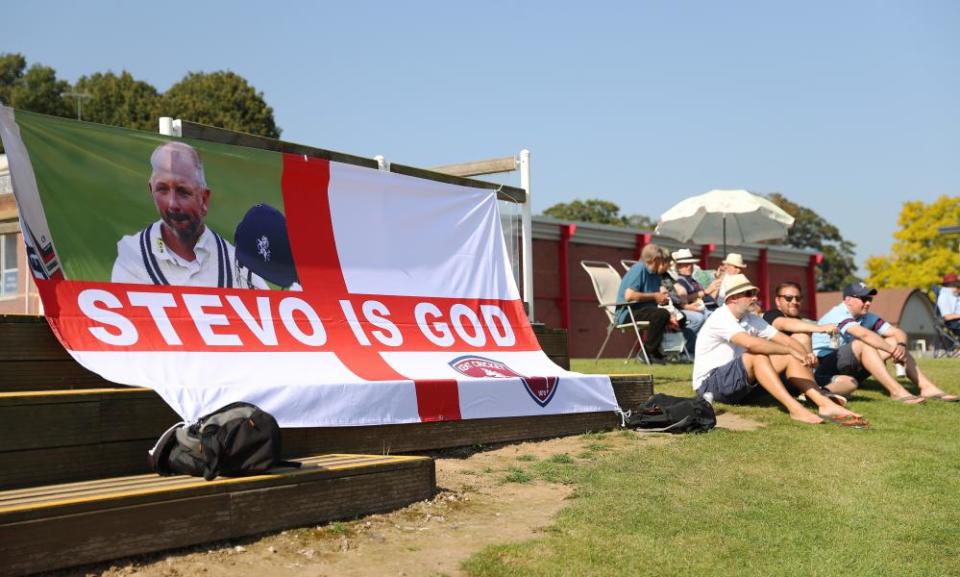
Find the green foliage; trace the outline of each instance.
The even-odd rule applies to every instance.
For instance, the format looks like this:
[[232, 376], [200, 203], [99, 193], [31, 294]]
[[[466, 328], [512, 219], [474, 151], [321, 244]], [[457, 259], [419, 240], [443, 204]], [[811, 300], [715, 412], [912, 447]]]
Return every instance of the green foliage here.
[[191, 72], [164, 93], [160, 107], [162, 115], [237, 131], [274, 138], [278, 138], [281, 132], [274, 122], [273, 111], [264, 100], [262, 92], [258, 92], [242, 77], [230, 71], [218, 71], [213, 73]]
[[97, 73], [80, 77], [75, 86], [57, 78], [54, 69], [36, 63], [28, 67], [24, 55], [15, 53], [0, 53], [0, 102], [17, 109], [57, 116], [75, 117], [77, 113], [77, 97], [68, 93], [86, 93], [91, 96], [82, 100], [83, 120], [155, 132], [159, 116], [168, 116], [241, 132], [276, 138], [280, 136], [280, 130], [275, 124], [272, 108], [267, 105], [261, 92], [256, 91], [243, 77], [228, 71], [208, 73], [192, 72], [163, 94], [147, 82], [136, 80], [128, 71]]
[[824, 219], [815, 211], [791, 201], [779, 193], [768, 194], [768, 199], [795, 218], [794, 224], [791, 228], [786, 239], [772, 244], [784, 244], [798, 248], [818, 250], [823, 256], [823, 261], [819, 267], [817, 285], [818, 290], [825, 291], [841, 290], [846, 285], [860, 280], [855, 273], [854, 250], [855, 244], [843, 238], [838, 228]]
[[628, 225], [631, 227], [646, 230], [655, 230], [657, 223], [655, 220], [646, 215], [640, 214], [634, 214], [627, 217]]
[[588, 199], [584, 201], [578, 199], [568, 203], [559, 203], [552, 206], [543, 211], [544, 215], [563, 220], [579, 222], [586, 222], [619, 226], [651, 229], [655, 227], [655, 222], [645, 215], [639, 214], [628, 216], [621, 215], [619, 206], [613, 202], [597, 199]]
[[[58, 116], [71, 116], [73, 111], [63, 97], [63, 93], [69, 91], [70, 86], [66, 81], [58, 80], [55, 72], [52, 68], [36, 64], [27, 69], [25, 56], [17, 53], [0, 53], [0, 103], [16, 108]], [[0, 154], [4, 150], [0, 142]]]
[[884, 257], [872, 257], [867, 260], [866, 266], [869, 272], [867, 280], [869, 284], [880, 288], [893, 287], [924, 288], [940, 282], [944, 274], [960, 270], [960, 255], [957, 250], [955, 237], [939, 235], [938, 228], [945, 226], [954, 226], [960, 223], [960, 197], [941, 196], [930, 204], [919, 201], [904, 202], [898, 221], [899, 230], [894, 233], [894, 242], [891, 255]]
[[529, 473], [517, 467], [510, 467], [506, 469], [507, 474], [503, 477], [503, 482], [508, 483], [528, 483], [533, 480], [533, 476]]
[[83, 102], [83, 120], [104, 124], [151, 131], [156, 130], [158, 121], [159, 95], [157, 89], [148, 83], [134, 79], [130, 72], [124, 71], [119, 76], [111, 72], [94, 74], [90, 76], [82, 76], [75, 85], [74, 92], [91, 94]]
[[57, 79], [56, 73], [52, 68], [35, 63], [26, 69], [26, 59], [20, 54], [0, 54], [0, 100], [7, 106], [58, 116], [71, 116], [75, 113], [63, 97], [63, 93], [69, 91], [70, 85], [65, 81]]

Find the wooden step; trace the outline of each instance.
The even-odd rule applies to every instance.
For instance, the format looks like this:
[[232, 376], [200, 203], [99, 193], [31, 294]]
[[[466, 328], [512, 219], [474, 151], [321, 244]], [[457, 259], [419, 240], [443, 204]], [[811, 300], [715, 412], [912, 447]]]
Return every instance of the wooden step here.
[[[0, 393], [0, 422], [4, 423], [4, 431], [0, 438], [0, 489], [5, 489], [148, 472], [146, 453], [162, 432], [180, 419], [152, 390], [139, 388]], [[385, 454], [420, 452], [446, 448], [554, 437], [613, 428], [619, 425], [618, 417], [612, 412], [468, 420], [379, 426], [300, 428], [282, 430], [284, 453], [289, 458], [328, 452], [347, 452]], [[649, 375], [613, 376], [614, 391], [620, 406], [626, 409], [635, 408], [653, 393], [652, 379]]]
[[396, 509], [416, 501], [431, 498], [437, 488], [434, 461], [427, 457], [331, 454], [303, 459], [303, 469], [276, 469], [269, 474], [240, 478], [219, 478], [209, 482], [193, 477], [164, 477], [146, 475], [0, 492], [0, 576], [17, 576], [162, 550], [240, 537]]

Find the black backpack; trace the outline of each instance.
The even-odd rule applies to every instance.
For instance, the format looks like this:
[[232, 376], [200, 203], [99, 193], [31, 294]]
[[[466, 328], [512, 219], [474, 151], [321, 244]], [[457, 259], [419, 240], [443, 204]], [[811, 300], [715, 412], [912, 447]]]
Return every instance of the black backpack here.
[[699, 397], [686, 398], [660, 394], [655, 394], [635, 411], [628, 413], [625, 417], [625, 426], [633, 428], [638, 428], [652, 431], [678, 433], [690, 432], [701, 433], [706, 432], [715, 427], [716, 423], [716, 416], [712, 405]]
[[149, 452], [148, 460], [152, 470], [163, 476], [182, 474], [204, 477], [208, 481], [220, 475], [229, 476], [242, 476], [262, 473], [277, 465], [299, 466], [299, 464], [281, 460], [281, 433], [275, 418], [254, 405], [243, 402], [236, 402], [225, 406], [201, 418], [195, 423], [188, 425], [181, 422], [168, 429]]

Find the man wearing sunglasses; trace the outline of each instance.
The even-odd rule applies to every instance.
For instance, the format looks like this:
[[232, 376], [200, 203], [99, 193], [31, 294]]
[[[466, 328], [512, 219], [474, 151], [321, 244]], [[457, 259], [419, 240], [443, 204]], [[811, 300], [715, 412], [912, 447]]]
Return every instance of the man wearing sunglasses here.
[[[866, 427], [866, 420], [827, 398], [814, 381], [812, 367], [816, 365], [816, 357], [805, 350], [800, 343], [782, 333], [748, 310], [757, 302], [757, 288], [742, 274], [725, 275], [722, 286], [725, 302], [704, 322], [697, 341], [693, 375], [693, 387], [697, 395], [711, 402], [738, 403], [745, 400], [760, 386], [785, 407], [792, 419], [809, 424], [818, 424], [828, 420], [845, 426]], [[809, 411], [793, 397], [781, 380], [780, 373], [785, 373], [788, 381], [818, 407], [819, 416]]]
[[[812, 335], [817, 334], [833, 335], [837, 333], [836, 325], [828, 323], [820, 325], [813, 321], [802, 318], [801, 309], [803, 298], [799, 284], [789, 281], [776, 286], [774, 304], [776, 308], [766, 311], [763, 315], [763, 319], [777, 329], [799, 342], [807, 352], [812, 352]], [[850, 377], [840, 376], [827, 386], [822, 388], [821, 392], [839, 404], [846, 405], [846, 399], [857, 387], [856, 381]], [[806, 400], [805, 396], [799, 400]]]
[[[892, 400], [908, 404], [919, 404], [931, 399], [952, 402], [960, 401], [960, 397], [946, 393], [931, 381], [920, 371], [911, 355], [907, 351], [907, 335], [902, 329], [892, 326], [877, 315], [870, 312], [873, 298], [877, 293], [876, 289], [869, 289], [863, 282], [850, 284], [842, 290], [843, 301], [829, 311], [817, 322], [821, 325], [837, 325], [841, 338], [839, 349], [831, 346], [830, 337], [823, 333], [814, 334], [812, 346], [819, 359], [815, 376], [820, 386], [831, 386], [842, 379], [852, 381], [855, 386], [871, 375], [888, 391]], [[919, 387], [920, 395], [914, 395], [905, 388], [887, 371], [885, 363], [891, 357], [895, 363], [904, 365], [908, 379]]]

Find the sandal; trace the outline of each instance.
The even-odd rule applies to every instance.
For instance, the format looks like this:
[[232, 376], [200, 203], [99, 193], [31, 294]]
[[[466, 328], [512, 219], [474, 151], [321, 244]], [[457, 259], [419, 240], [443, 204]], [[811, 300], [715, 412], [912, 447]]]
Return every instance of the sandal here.
[[836, 424], [836, 425], [847, 428], [864, 429], [869, 428], [869, 422], [864, 417], [855, 415], [845, 415], [839, 416], [822, 417], [826, 423]]
[[890, 397], [891, 400], [900, 403], [912, 405], [917, 404], [921, 404], [925, 402], [926, 398], [912, 394], [908, 394], [900, 397]]

